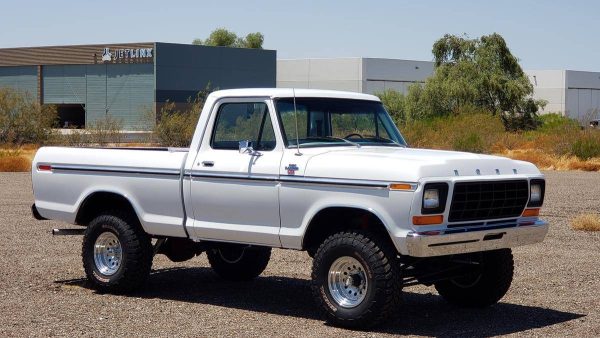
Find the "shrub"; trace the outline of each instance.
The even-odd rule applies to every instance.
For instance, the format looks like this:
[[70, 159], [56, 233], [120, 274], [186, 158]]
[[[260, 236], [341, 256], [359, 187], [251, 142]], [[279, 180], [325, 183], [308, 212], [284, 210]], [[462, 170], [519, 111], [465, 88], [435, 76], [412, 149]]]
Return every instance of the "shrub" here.
[[107, 116], [89, 123], [86, 129], [71, 129], [67, 132], [63, 134], [56, 132], [53, 135], [51, 142], [56, 145], [60, 145], [76, 147], [81, 147], [93, 145], [100, 146], [106, 146], [110, 144], [120, 144], [123, 140], [123, 135], [121, 131], [123, 128], [123, 123], [122, 119], [116, 118], [110, 115], [105, 115]]
[[418, 120], [407, 123], [400, 128], [408, 143], [414, 147], [455, 150], [478, 152], [490, 152], [494, 146], [505, 132], [502, 123], [498, 117], [483, 113], [471, 112], [462, 112], [455, 116], [449, 116], [423, 120]]
[[123, 123], [122, 119], [116, 118], [110, 115], [106, 115], [105, 117], [94, 121], [87, 126], [85, 132], [87, 135], [87, 142], [103, 146], [113, 143], [113, 144], [122, 143], [122, 135], [121, 131], [123, 128]]
[[581, 214], [572, 219], [570, 223], [572, 228], [576, 230], [591, 231], [600, 231], [600, 215], [596, 214]]
[[539, 117], [540, 126], [539, 126], [538, 130], [542, 132], [552, 132], [558, 130], [575, 130], [580, 129], [579, 121], [554, 113], [544, 114]]
[[404, 106], [405, 104], [405, 96], [401, 92], [394, 90], [389, 89], [376, 94], [380, 99], [382, 103], [396, 124], [401, 125], [407, 122]]
[[600, 134], [594, 133], [587, 133], [575, 141], [572, 145], [571, 150], [572, 154], [583, 160], [587, 160], [596, 157], [600, 157]]
[[474, 132], [469, 133], [464, 135], [460, 135], [454, 140], [453, 147], [455, 150], [462, 151], [478, 153], [482, 153], [486, 150], [483, 141], [480, 136], [480, 135]]
[[527, 130], [536, 130], [541, 123], [537, 114], [539, 107], [545, 106], [545, 101], [537, 101], [530, 98], [517, 103], [517, 106], [510, 111], [506, 111], [500, 114], [501, 118], [506, 130], [511, 132]]
[[200, 114], [200, 110], [187, 109], [183, 111], [177, 110], [175, 104], [171, 102], [164, 104], [160, 112], [160, 119], [157, 123], [154, 129], [155, 134], [159, 143], [164, 146], [179, 147], [188, 147], [194, 133], [196, 124]]
[[207, 95], [212, 91], [208, 85], [205, 90], [198, 92], [194, 98], [189, 98], [187, 104], [178, 107], [174, 102], [166, 102], [156, 116], [157, 121], [153, 131], [156, 138], [160, 145], [172, 147], [188, 147], [194, 134], [197, 123]]
[[41, 105], [34, 101], [28, 94], [9, 88], [0, 88], [0, 143], [16, 144], [31, 143], [45, 143], [50, 139], [52, 131], [51, 129], [55, 124], [57, 117], [56, 107], [49, 105]]

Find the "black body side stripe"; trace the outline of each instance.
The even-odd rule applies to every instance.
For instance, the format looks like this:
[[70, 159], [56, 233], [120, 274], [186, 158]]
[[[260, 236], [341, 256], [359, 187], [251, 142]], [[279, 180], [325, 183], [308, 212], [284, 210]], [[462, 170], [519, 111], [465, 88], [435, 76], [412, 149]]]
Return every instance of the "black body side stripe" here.
[[254, 176], [232, 175], [206, 174], [192, 173], [188, 173], [186, 174], [194, 178], [219, 179], [244, 180], [255, 181], [265, 181], [298, 184], [330, 185], [378, 188], [388, 188], [388, 184], [381, 182], [373, 182], [357, 180], [329, 179], [297, 177], [290, 177], [280, 176], [279, 178], [274, 176]]
[[148, 169], [124, 168], [96, 167], [78, 166], [74, 166], [52, 165], [52, 171], [70, 171], [85, 172], [108, 173], [119, 173], [123, 174], [146, 175], [156, 175], [177, 177], [181, 174], [179, 170], [169, 169], [159, 170], [161, 169]]
[[[312, 177], [290, 176], [249, 176], [234, 174], [190, 173], [186, 170], [184, 177], [200, 178], [207, 179], [218, 179], [241, 180], [299, 184], [326, 185], [361, 187], [374, 188], [388, 188], [388, 183], [376, 181], [345, 179], [317, 178]], [[52, 164], [52, 171], [59, 171], [87, 172], [96, 173], [110, 173], [140, 175], [153, 175], [173, 177], [180, 177], [181, 173], [179, 169], [151, 169], [137, 168], [98, 166], [70, 165]]]

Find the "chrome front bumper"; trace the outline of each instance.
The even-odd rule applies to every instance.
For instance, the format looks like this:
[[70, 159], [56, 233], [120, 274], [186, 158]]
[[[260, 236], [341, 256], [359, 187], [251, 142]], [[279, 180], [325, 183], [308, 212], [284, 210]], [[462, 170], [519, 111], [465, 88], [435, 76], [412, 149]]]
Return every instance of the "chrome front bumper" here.
[[541, 242], [545, 238], [549, 227], [548, 223], [542, 220], [537, 220], [534, 224], [530, 225], [503, 228], [450, 234], [438, 234], [426, 235], [413, 232], [409, 233], [405, 239], [408, 253], [409, 256], [420, 257], [424, 257], [448, 255], [492, 250], [504, 248], [508, 248]]

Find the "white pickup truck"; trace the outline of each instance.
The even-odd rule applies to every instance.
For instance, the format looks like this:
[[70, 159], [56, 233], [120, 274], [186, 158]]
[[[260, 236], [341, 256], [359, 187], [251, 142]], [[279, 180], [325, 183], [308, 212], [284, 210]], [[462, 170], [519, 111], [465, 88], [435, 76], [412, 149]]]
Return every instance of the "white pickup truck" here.
[[312, 282], [313, 295], [330, 322], [341, 326], [364, 327], [378, 323], [396, 310], [403, 287], [417, 284], [434, 285], [441, 296], [459, 306], [483, 307], [498, 302], [508, 290], [513, 276], [512, 247], [543, 241], [549, 225], [538, 217], [545, 190], [544, 176], [530, 163], [493, 156], [409, 148], [378, 98], [370, 95], [333, 91], [278, 89], [243, 89], [217, 91], [208, 96], [189, 149], [112, 149], [43, 147], [37, 152], [32, 167], [34, 197], [33, 214], [38, 219], [53, 219], [83, 226], [83, 263], [88, 280], [101, 292], [126, 292], [140, 286], [150, 273], [154, 254], [164, 254], [174, 261], [183, 261], [205, 252], [215, 273], [228, 280], [247, 280], [259, 276], [267, 266], [272, 248], [306, 250], [313, 259]]

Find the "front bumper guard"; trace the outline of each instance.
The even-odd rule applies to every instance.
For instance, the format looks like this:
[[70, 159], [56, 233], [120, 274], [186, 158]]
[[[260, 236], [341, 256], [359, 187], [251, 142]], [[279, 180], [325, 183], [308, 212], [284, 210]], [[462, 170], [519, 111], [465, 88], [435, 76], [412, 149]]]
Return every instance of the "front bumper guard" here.
[[548, 232], [549, 226], [547, 222], [538, 219], [532, 224], [513, 227], [501, 228], [460, 233], [446, 234], [437, 234], [429, 235], [412, 232], [407, 235], [406, 240], [408, 255], [416, 257], [424, 257], [437, 256], [485, 251], [520, 246], [542, 242]]

